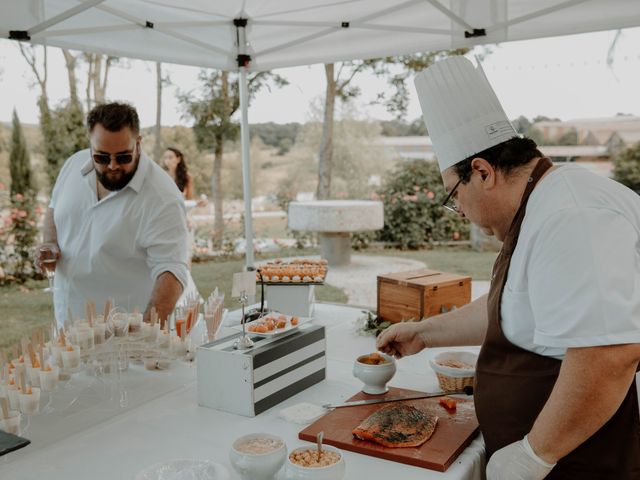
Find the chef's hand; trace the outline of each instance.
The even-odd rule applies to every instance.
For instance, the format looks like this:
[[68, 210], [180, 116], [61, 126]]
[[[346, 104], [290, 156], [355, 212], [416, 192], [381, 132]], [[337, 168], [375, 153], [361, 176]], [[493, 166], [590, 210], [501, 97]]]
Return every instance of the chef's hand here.
[[405, 322], [395, 324], [389, 327], [380, 334], [377, 339], [377, 349], [381, 351], [397, 358], [418, 353], [426, 347], [422, 334], [423, 326], [420, 322]]
[[551, 471], [556, 464], [549, 464], [536, 455], [525, 436], [524, 439], [506, 446], [496, 452], [492, 455], [487, 467], [487, 480], [543, 480]]

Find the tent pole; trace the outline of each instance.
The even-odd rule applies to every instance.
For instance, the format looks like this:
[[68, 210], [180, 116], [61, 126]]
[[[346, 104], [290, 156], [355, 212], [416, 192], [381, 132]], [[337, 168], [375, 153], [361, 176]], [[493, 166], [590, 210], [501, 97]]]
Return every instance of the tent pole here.
[[242, 164], [244, 208], [245, 236], [246, 243], [245, 266], [247, 270], [253, 270], [254, 264], [253, 230], [252, 223], [252, 199], [250, 169], [250, 140], [248, 118], [248, 66], [252, 58], [246, 54], [246, 33], [245, 28], [248, 20], [239, 18], [233, 20], [236, 27], [238, 54], [237, 58], [239, 74], [239, 86], [241, 117], [241, 130]]
[[243, 65], [240, 69], [239, 85], [240, 89], [241, 127], [242, 158], [243, 192], [245, 207], [244, 212], [246, 248], [246, 257], [245, 262], [247, 270], [251, 269], [254, 265], [253, 233], [252, 220], [252, 200], [250, 170], [250, 142], [248, 118], [248, 90], [247, 67]]

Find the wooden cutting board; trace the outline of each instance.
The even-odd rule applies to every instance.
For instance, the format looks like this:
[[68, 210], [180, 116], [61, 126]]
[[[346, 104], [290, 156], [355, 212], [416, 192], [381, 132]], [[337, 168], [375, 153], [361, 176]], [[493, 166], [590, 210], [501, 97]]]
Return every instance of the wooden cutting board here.
[[[413, 400], [405, 402], [415, 407], [438, 416], [438, 421], [434, 435], [420, 447], [404, 448], [389, 448], [372, 442], [356, 439], [351, 431], [371, 414], [388, 403], [334, 409], [299, 433], [299, 439], [315, 442], [317, 433], [324, 430], [324, 442], [338, 448], [376, 457], [437, 471], [444, 472], [471, 441], [478, 431], [479, 427], [472, 400], [455, 397], [458, 402], [456, 412], [450, 413], [438, 404], [440, 398]], [[423, 392], [391, 387], [389, 392], [384, 396], [392, 396], [415, 395]], [[360, 392], [347, 401], [382, 398], [383, 396], [367, 394]]]

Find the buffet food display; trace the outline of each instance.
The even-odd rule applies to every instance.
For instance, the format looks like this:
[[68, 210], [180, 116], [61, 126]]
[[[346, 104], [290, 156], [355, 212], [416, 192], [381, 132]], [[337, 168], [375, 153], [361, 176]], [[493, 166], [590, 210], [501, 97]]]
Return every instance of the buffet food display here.
[[[63, 328], [52, 325], [46, 342], [44, 328], [34, 334], [31, 339], [22, 338], [21, 349], [16, 344], [10, 352], [0, 349], [0, 429], [19, 435], [22, 418], [50, 410], [49, 404], [60, 383], [68, 381], [76, 374], [84, 373], [119, 383], [119, 373], [128, 369], [130, 361], [143, 365], [148, 370], [166, 370], [175, 359], [194, 360], [196, 346], [213, 339], [222, 322], [224, 297], [216, 289], [205, 303], [204, 315], [200, 315], [200, 298], [190, 297], [161, 325], [156, 311], [151, 309], [149, 322], [143, 322], [143, 314], [137, 311], [127, 312], [107, 301], [102, 314], [97, 314], [94, 301], [87, 301], [85, 318], [74, 318], [70, 312]], [[204, 317], [203, 325], [194, 333], [195, 326]]]
[[324, 259], [315, 260], [313, 259], [299, 259], [287, 260], [277, 259], [260, 266], [256, 273], [256, 280], [261, 283], [268, 284], [323, 284], [328, 270], [328, 261]]

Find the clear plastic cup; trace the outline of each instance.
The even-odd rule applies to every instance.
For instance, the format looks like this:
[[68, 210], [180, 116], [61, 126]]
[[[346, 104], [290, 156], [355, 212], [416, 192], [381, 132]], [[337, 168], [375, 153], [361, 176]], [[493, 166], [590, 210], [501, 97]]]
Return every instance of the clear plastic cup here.
[[62, 364], [64, 369], [71, 370], [78, 368], [80, 365], [80, 349], [75, 346], [69, 346], [61, 352], [62, 360]]
[[106, 325], [103, 321], [102, 323], [94, 323], [93, 327], [94, 345], [100, 345], [104, 343], [106, 338]]
[[24, 414], [36, 414], [39, 412], [40, 394], [40, 389], [36, 387], [32, 387], [31, 393], [19, 393], [20, 412]]
[[160, 327], [159, 322], [153, 325], [146, 323], [142, 323], [142, 333], [145, 340], [146, 341], [151, 343], [155, 343], [158, 337], [160, 331]]
[[29, 378], [31, 382], [32, 386], [39, 387], [40, 387], [40, 378], [39, 374], [40, 370], [39, 366], [37, 367], [33, 367], [29, 366], [27, 367], [26, 367]]
[[6, 388], [9, 400], [10, 408], [15, 410], [19, 410], [19, 394], [20, 392], [16, 384], [9, 384]]
[[112, 316], [112, 325], [114, 336], [119, 337], [123, 337], [128, 334], [129, 324], [129, 319], [126, 313], [115, 312]]
[[62, 357], [61, 353], [65, 350], [65, 346], [60, 345], [56, 344], [52, 344], [54, 345], [51, 345], [51, 354], [54, 360], [54, 363], [59, 366], [62, 367], [63, 363], [62, 362]]
[[94, 348], [94, 334], [93, 329], [87, 326], [87, 327], [78, 328], [76, 332], [77, 344], [84, 353]]
[[133, 313], [129, 314], [129, 330], [131, 333], [135, 333], [140, 331], [142, 326], [143, 321], [143, 317], [142, 313]]
[[40, 387], [42, 391], [49, 392], [55, 390], [59, 380], [59, 367], [54, 366], [49, 370], [39, 370], [40, 383]]
[[8, 411], [9, 417], [6, 419], [0, 419], [0, 428], [6, 432], [15, 435], [21, 435], [21, 415], [19, 411], [15, 410]]

